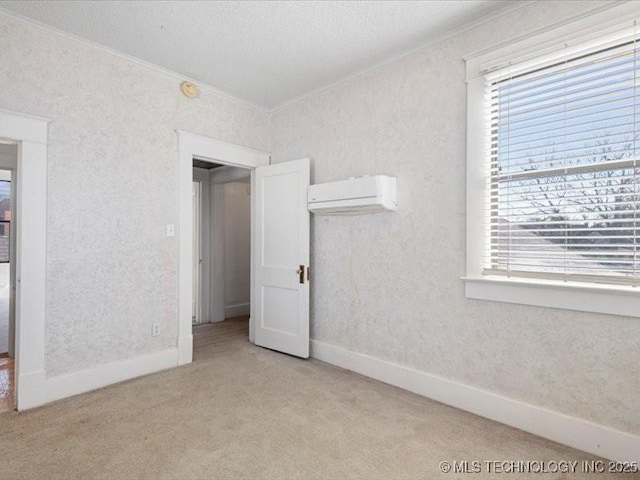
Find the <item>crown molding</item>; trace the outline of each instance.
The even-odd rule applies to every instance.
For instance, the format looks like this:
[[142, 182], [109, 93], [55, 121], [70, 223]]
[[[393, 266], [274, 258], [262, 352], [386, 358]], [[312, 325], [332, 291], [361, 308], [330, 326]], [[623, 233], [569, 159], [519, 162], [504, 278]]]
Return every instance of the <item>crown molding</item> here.
[[[274, 113], [292, 106], [305, 99], [337, 87], [343, 84], [437, 44], [494, 20], [501, 18], [536, 3], [536, 0], [524, 0], [515, 2], [496, 12], [484, 16], [453, 29], [410, 50], [390, 57], [380, 62], [357, 71], [329, 84], [317, 88], [292, 98], [273, 107], [258, 104], [215, 87], [199, 80], [141, 59], [132, 55], [126, 54], [93, 41], [78, 36], [57, 28], [0, 7], [0, 14], [19, 22], [36, 27], [54, 34], [63, 37], [114, 55], [174, 79], [195, 83], [202, 90], [240, 103], [249, 106], [265, 113]], [[566, 23], [587, 15], [610, 8], [622, 2], [612, 0], [608, 5], [600, 6], [559, 23]], [[472, 57], [481, 52], [476, 52], [464, 58]]]
[[499, 18], [503, 17], [532, 4], [536, 3], [536, 0], [521, 0], [490, 14], [481, 17], [473, 21], [453, 29], [442, 35], [436, 37], [408, 51], [395, 55], [375, 64], [348, 75], [336, 81], [305, 93], [284, 102], [270, 109], [269, 112], [272, 113], [285, 109], [307, 98], [339, 86], [352, 80], [409, 56], [484, 24]]
[[124, 53], [101, 44], [78, 36], [60, 29], [43, 23], [28, 17], [21, 15], [0, 6], [0, 14], [17, 22], [32, 26], [48, 32], [60, 37], [75, 41], [85, 45], [116, 56], [171, 78], [181, 81], [186, 81], [197, 85], [201, 91], [211, 93], [243, 104], [259, 110], [268, 114], [270, 110], [264, 106], [252, 102], [241, 97], [239, 97], [201, 81], [147, 61], [132, 55]]

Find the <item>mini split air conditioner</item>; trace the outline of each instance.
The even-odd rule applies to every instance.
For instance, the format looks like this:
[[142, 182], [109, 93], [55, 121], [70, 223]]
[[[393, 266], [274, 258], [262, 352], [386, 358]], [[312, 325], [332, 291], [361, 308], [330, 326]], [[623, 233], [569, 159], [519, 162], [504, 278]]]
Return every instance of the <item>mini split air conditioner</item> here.
[[319, 215], [353, 215], [397, 210], [396, 195], [396, 178], [382, 175], [375, 176], [367, 176], [334, 182], [312, 185], [308, 189], [308, 209], [312, 212]]

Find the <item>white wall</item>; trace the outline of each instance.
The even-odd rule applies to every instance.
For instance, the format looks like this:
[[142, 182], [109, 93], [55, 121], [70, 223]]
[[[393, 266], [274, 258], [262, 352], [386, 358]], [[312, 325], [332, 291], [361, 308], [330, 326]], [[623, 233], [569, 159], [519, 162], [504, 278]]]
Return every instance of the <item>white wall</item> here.
[[[269, 151], [269, 114], [253, 106], [204, 90], [199, 98], [190, 101], [179, 93], [179, 79], [97, 48], [0, 15], [0, 108], [52, 118], [49, 128], [46, 334], [46, 374], [50, 377], [176, 347], [177, 328], [178, 237], [166, 237], [166, 224], [178, 224], [178, 177], [176, 129], [189, 131], [232, 143]], [[151, 338], [151, 324], [160, 323], [160, 336]]]
[[312, 156], [314, 184], [364, 174], [390, 174], [398, 177], [398, 213], [345, 217], [314, 217], [312, 225], [312, 337], [323, 342], [453, 380], [545, 408], [640, 435], [638, 400], [640, 393], [640, 323], [638, 319], [470, 300], [465, 299], [461, 277], [465, 272], [465, 142], [466, 88], [463, 56], [515, 38], [599, 6], [606, 2], [538, 2], [352, 79], [275, 112], [272, 119], [272, 158], [277, 162]]
[[250, 198], [250, 184], [241, 182], [231, 182], [224, 184], [224, 219], [225, 289], [225, 317], [229, 318], [235, 316], [248, 314], [250, 299], [250, 246], [251, 232], [250, 217], [251, 211]]

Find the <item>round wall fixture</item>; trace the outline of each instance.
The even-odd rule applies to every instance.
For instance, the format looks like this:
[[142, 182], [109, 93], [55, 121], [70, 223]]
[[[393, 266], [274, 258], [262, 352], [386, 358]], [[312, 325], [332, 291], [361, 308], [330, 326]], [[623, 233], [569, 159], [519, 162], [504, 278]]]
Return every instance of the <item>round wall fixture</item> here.
[[196, 98], [199, 94], [199, 90], [197, 86], [190, 82], [185, 81], [181, 83], [180, 88], [181, 91], [186, 97], [191, 98]]

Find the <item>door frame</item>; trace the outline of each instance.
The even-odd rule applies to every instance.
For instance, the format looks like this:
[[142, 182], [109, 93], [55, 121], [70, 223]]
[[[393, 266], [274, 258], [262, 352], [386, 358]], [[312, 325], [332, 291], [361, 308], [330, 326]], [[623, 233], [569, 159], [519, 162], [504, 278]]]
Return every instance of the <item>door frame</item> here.
[[0, 138], [17, 142], [17, 163], [15, 185], [17, 198], [14, 223], [16, 236], [15, 351], [15, 408], [21, 410], [42, 403], [46, 382], [45, 359], [45, 305], [46, 295], [47, 159], [48, 119], [0, 109]]
[[[198, 181], [194, 178], [192, 182], [192, 193], [193, 229], [196, 234], [192, 237], [193, 243], [193, 248], [198, 251], [193, 253], [192, 268], [195, 269], [192, 276], [192, 282], [195, 288], [192, 292], [193, 301], [192, 302], [192, 323], [199, 324], [202, 318], [201, 304], [202, 300], [202, 207], [202, 182]], [[197, 254], [198, 262], [195, 261]]]
[[[8, 333], [8, 346], [7, 353], [9, 358], [15, 358], [15, 307], [16, 285], [16, 235], [10, 235], [9, 276], [9, 286]], [[17, 203], [16, 191], [17, 181], [17, 144], [10, 145], [11, 153], [7, 153], [7, 146], [0, 144], [0, 171], [9, 172], [11, 185], [10, 196], [11, 209], [15, 220], [15, 206]]]
[[[8, 329], [7, 354], [9, 358], [15, 358], [15, 314], [16, 278], [15, 274], [16, 264], [16, 236], [14, 235], [13, 220], [10, 220], [9, 249], [9, 259], [7, 264], [8, 270], [8, 286], [9, 290], [8, 307]], [[3, 152], [0, 144], [0, 158], [5, 157], [0, 164], [0, 172], [8, 172], [9, 180], [0, 179], [0, 183], [6, 180], [10, 185], [10, 208], [11, 214], [15, 216], [14, 213], [17, 203], [16, 190], [17, 152], [9, 158], [9, 162], [5, 162], [7, 154]]]
[[[177, 335], [178, 365], [191, 363], [193, 358], [192, 311], [192, 286], [193, 264], [192, 260], [193, 240], [193, 209], [192, 200], [193, 158], [231, 166], [246, 168], [251, 170], [251, 188], [254, 192], [254, 168], [270, 165], [270, 153], [229, 143], [184, 131], [176, 130], [178, 146], [179, 211], [178, 216], [178, 238], [179, 260], [178, 291], [178, 331]], [[251, 290], [250, 341], [254, 342], [253, 315], [254, 304], [253, 300], [254, 260], [255, 235], [252, 228], [251, 237]], [[255, 196], [251, 195], [252, 218], [255, 210]]]

